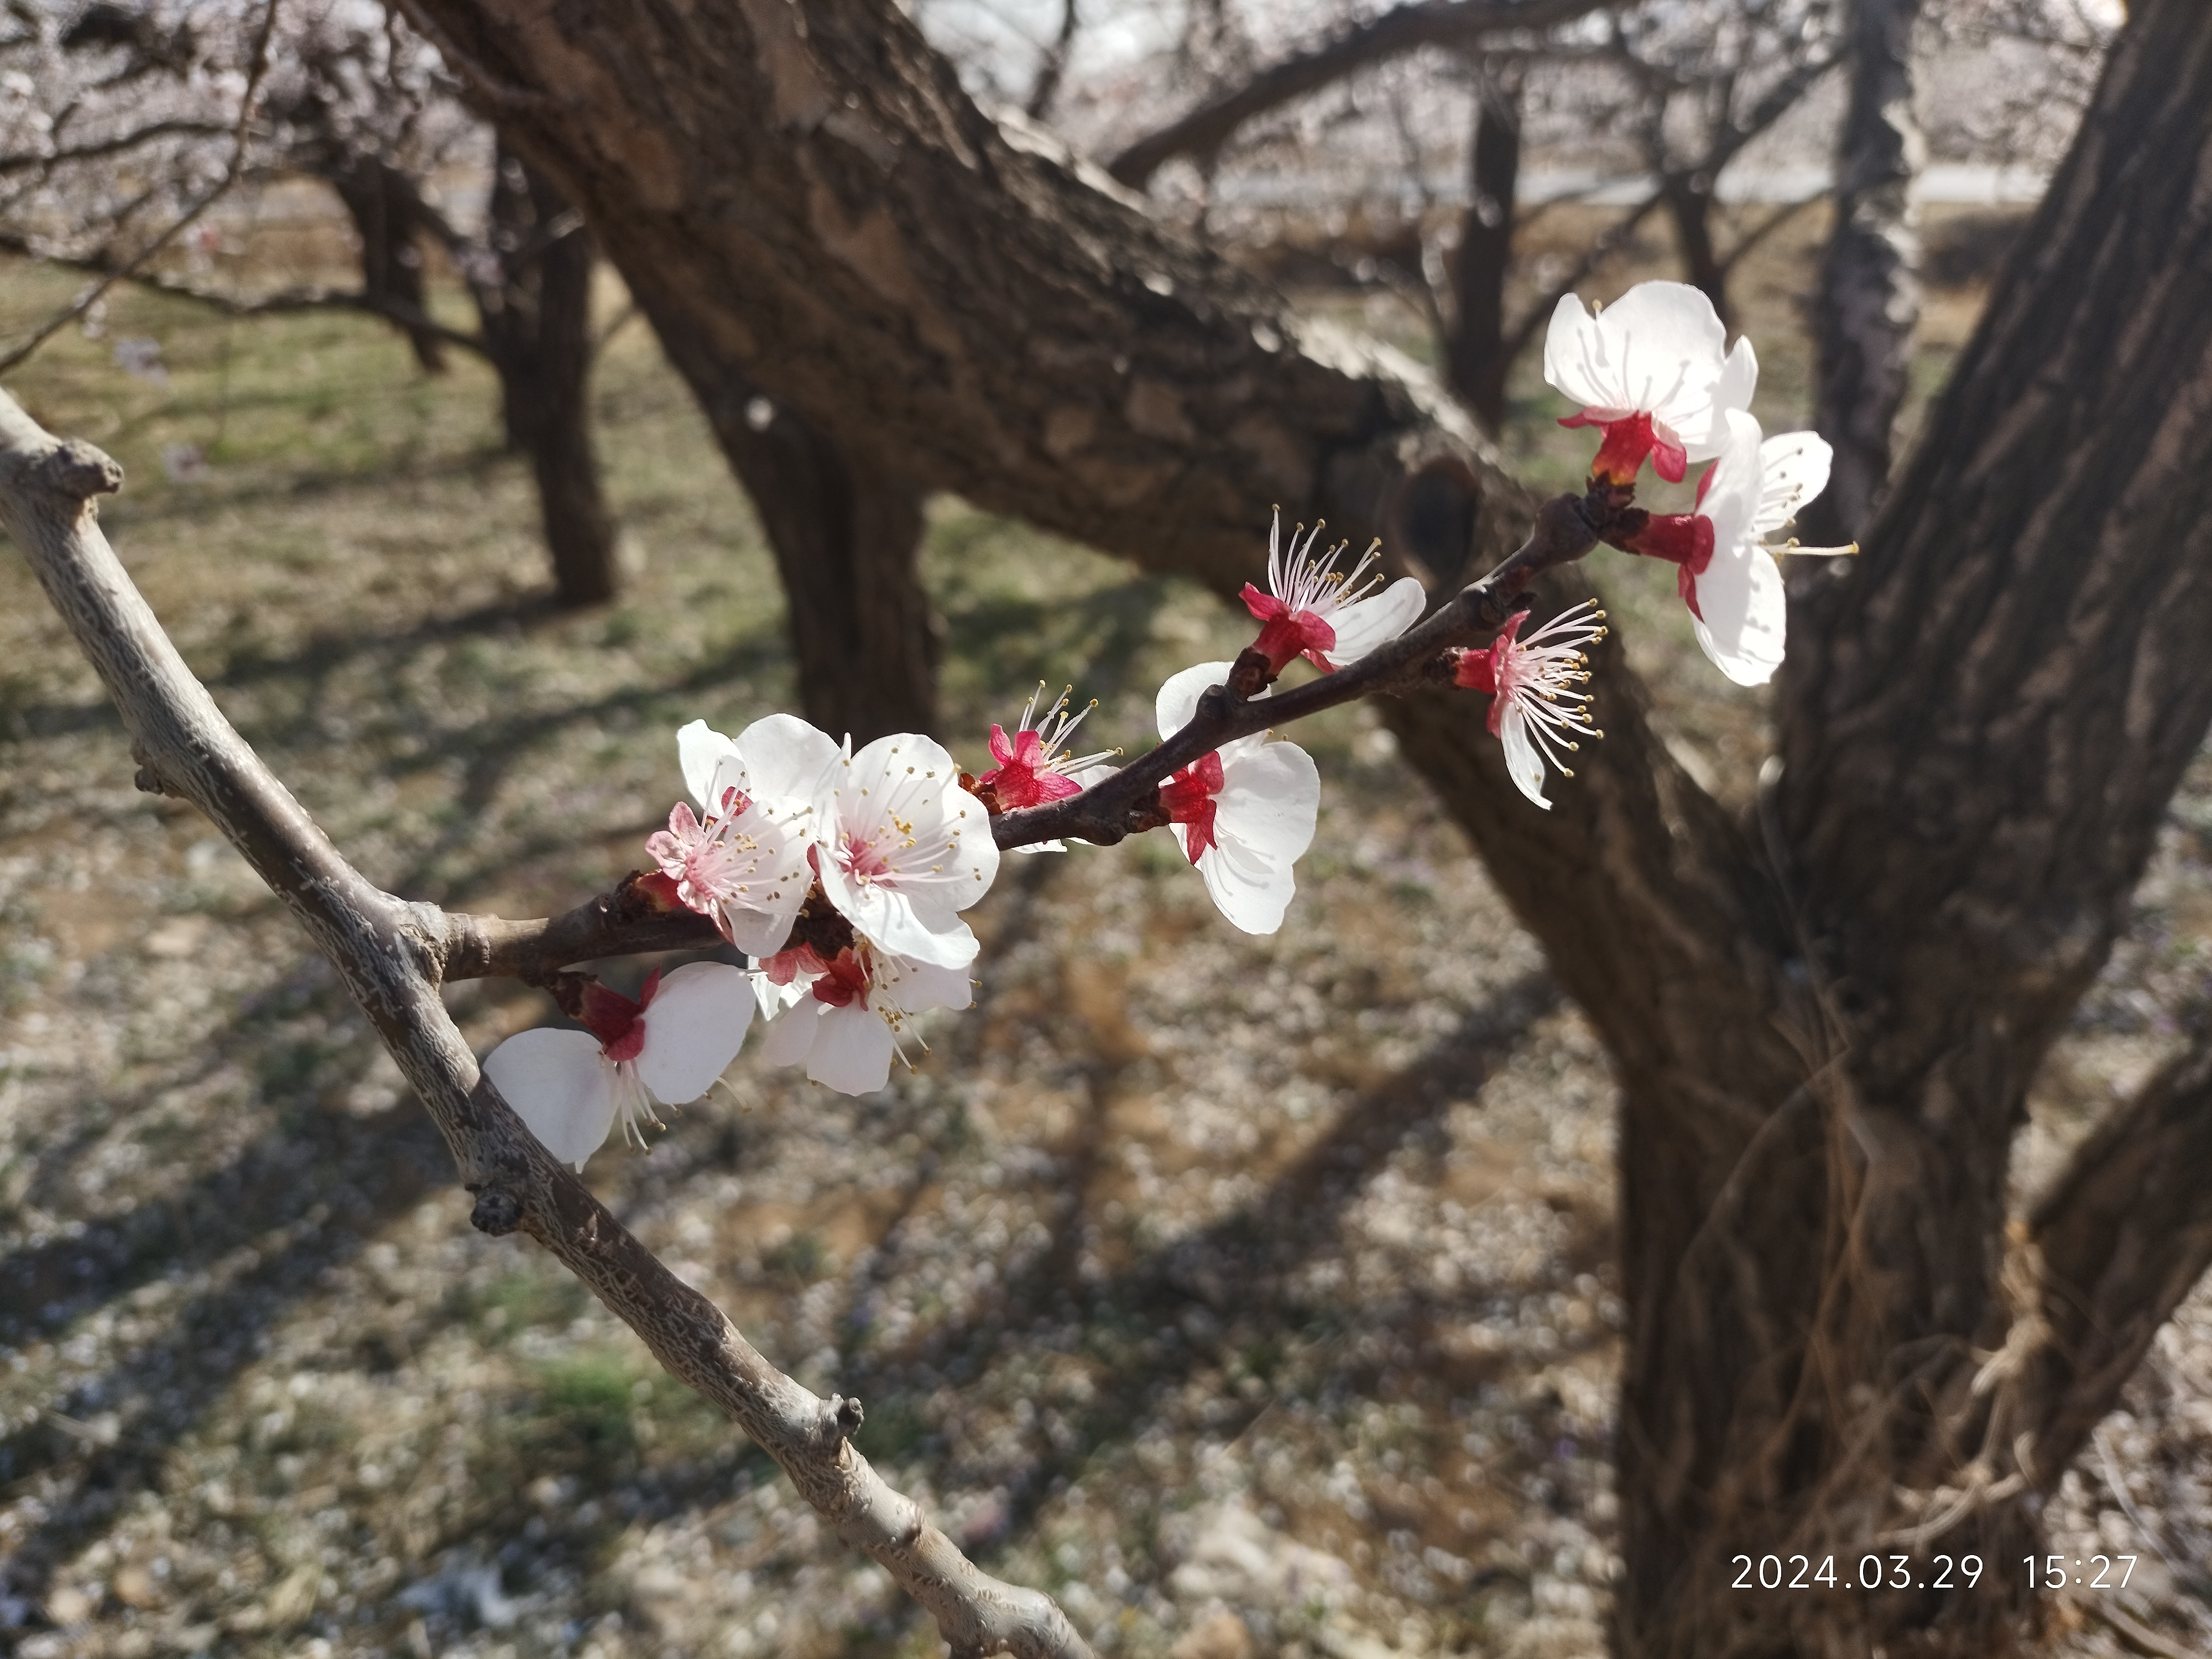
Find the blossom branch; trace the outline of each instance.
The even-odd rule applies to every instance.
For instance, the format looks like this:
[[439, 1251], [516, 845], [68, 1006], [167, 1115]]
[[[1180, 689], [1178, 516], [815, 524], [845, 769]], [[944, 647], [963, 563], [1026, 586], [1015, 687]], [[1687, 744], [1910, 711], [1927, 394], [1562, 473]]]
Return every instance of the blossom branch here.
[[[113, 698], [131, 738], [140, 787], [186, 799], [204, 811], [301, 922], [336, 969], [442, 1133], [475, 1203], [473, 1224], [495, 1236], [523, 1231], [557, 1258], [641, 1338], [671, 1373], [720, 1407], [777, 1462], [845, 1542], [872, 1557], [931, 1614], [955, 1656], [1011, 1652], [1027, 1659], [1089, 1655], [1090, 1650], [1049, 1597], [983, 1575], [910, 1499], [891, 1490], [850, 1443], [864, 1419], [859, 1401], [818, 1397], [768, 1363], [711, 1301], [681, 1281], [538, 1143], [480, 1070], [438, 995], [444, 958], [536, 964], [588, 922], [501, 925], [536, 933], [540, 954], [530, 957], [514, 932], [396, 899], [355, 870], [233, 727], [181, 659], [98, 527], [93, 500], [121, 487], [120, 467], [88, 444], [57, 441], [0, 391], [0, 518]], [[674, 917], [637, 921], [666, 931]]]
[[[1421, 683], [1442, 653], [1454, 647], [1486, 642], [1537, 574], [1589, 553], [1601, 534], [1615, 534], [1626, 517], [1618, 492], [1601, 490], [1583, 497], [1559, 495], [1540, 510], [1535, 527], [1522, 548], [1408, 632], [1321, 680], [1266, 699], [1255, 697], [1264, 669], [1241, 665], [1229, 685], [1202, 696], [1196, 717], [1171, 738], [1081, 793], [1040, 806], [1008, 811], [993, 817], [994, 837], [1002, 850], [1068, 836], [1105, 846], [1167, 822], [1159, 806], [1159, 786], [1180, 769], [1224, 744], [1364, 696], [1402, 691]], [[538, 984], [574, 963], [632, 954], [712, 947], [723, 942], [711, 919], [674, 905], [647, 881], [634, 874], [614, 889], [556, 917], [525, 920], [440, 912], [429, 943], [445, 981], [507, 976]]]
[[1159, 826], [1158, 787], [1177, 771], [1229, 742], [1367, 696], [1401, 692], [1422, 683], [1443, 651], [1489, 641], [1536, 575], [1588, 554], [1622, 514], [1620, 493], [1601, 488], [1583, 497], [1563, 495], [1545, 504], [1526, 543], [1486, 575], [1468, 586], [1419, 625], [1342, 668], [1292, 690], [1262, 699], [1254, 696], [1264, 685], [1265, 659], [1250, 650], [1239, 659], [1228, 684], [1201, 695], [1196, 717], [1155, 748], [1080, 793], [1042, 805], [1011, 811], [993, 818], [994, 836], [1002, 850], [1069, 836], [1102, 845], [1115, 844], [1131, 832]]

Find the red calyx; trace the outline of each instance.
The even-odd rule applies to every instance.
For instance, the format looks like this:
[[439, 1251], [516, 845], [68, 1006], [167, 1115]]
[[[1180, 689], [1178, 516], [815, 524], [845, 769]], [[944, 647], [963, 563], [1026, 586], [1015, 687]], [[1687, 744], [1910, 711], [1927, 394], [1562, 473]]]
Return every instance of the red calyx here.
[[1224, 767], [1218, 752], [1211, 752], [1160, 786], [1159, 802], [1170, 823], [1188, 825], [1185, 850], [1194, 866], [1204, 852], [1217, 844], [1214, 831], [1217, 806], [1214, 798], [1224, 787]]
[[1635, 532], [1613, 543], [1628, 552], [1674, 562], [1693, 578], [1710, 564], [1716, 546], [1711, 520], [1694, 514], [1648, 514]]
[[857, 1000], [865, 1009], [871, 980], [866, 968], [860, 961], [854, 949], [848, 946], [840, 951], [835, 958], [823, 964], [823, 975], [815, 981], [810, 990], [817, 1000], [832, 1007], [845, 1007]]
[[647, 909], [653, 913], [670, 913], [690, 908], [683, 902], [678, 882], [663, 872], [656, 871], [633, 876], [629, 884], [631, 890], [641, 898]]
[[641, 1017], [657, 994], [661, 973], [657, 967], [650, 973], [636, 1001], [592, 978], [583, 981], [578, 1006], [569, 1012], [600, 1042], [605, 1057], [618, 1061], [635, 1060], [642, 1048], [646, 1030]]
[[1489, 693], [1494, 697], [1486, 722], [1492, 736], [1498, 734], [1507, 700], [1497, 695], [1504, 681], [1504, 663], [1516, 641], [1518, 631], [1530, 614], [1525, 611], [1513, 613], [1505, 621], [1490, 648], [1462, 650], [1455, 661], [1453, 681], [1457, 685]]
[[1284, 600], [1260, 591], [1248, 581], [1240, 595], [1250, 613], [1264, 624], [1253, 648], [1267, 658], [1271, 679], [1302, 654], [1324, 672], [1331, 670], [1322, 653], [1334, 648], [1337, 640], [1332, 626], [1311, 611], [1291, 611]]

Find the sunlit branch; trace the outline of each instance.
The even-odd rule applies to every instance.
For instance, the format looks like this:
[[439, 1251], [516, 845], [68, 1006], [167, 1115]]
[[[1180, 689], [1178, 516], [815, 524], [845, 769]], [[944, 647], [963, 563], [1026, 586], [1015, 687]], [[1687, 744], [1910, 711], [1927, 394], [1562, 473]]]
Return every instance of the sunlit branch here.
[[375, 887], [345, 860], [226, 719], [180, 657], [99, 529], [92, 500], [121, 487], [120, 467], [89, 444], [57, 441], [0, 392], [0, 518], [116, 702], [138, 762], [140, 787], [188, 800], [201, 809], [275, 892], [331, 963], [440, 1129], [476, 1202], [472, 1222], [491, 1235], [526, 1232], [556, 1257], [640, 1337], [670, 1372], [714, 1403], [777, 1462], [845, 1543], [870, 1555], [930, 1614], [956, 1655], [1011, 1652], [1027, 1659], [1079, 1659], [1091, 1651], [1050, 1598], [982, 1574], [909, 1498], [886, 1486], [850, 1441], [865, 1419], [858, 1400], [817, 1396], [769, 1364], [711, 1301], [676, 1277], [541, 1146], [480, 1070], [439, 996], [439, 966], [448, 921], [434, 907], [410, 905]]

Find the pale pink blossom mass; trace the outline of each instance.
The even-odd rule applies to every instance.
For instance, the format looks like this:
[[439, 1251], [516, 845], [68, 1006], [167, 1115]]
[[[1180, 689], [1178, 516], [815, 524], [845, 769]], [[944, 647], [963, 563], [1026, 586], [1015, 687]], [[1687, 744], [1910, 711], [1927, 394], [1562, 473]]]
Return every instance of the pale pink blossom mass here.
[[621, 1121], [626, 1138], [643, 1147], [646, 1127], [662, 1127], [654, 1104], [683, 1105], [702, 1097], [737, 1055], [755, 1006], [744, 969], [704, 961], [681, 966], [664, 977], [655, 969], [635, 1001], [594, 981], [586, 984], [580, 1018], [587, 1030], [537, 1028], [508, 1038], [486, 1056], [483, 1069], [508, 1103], [554, 1157], [579, 1169]]
[[[1160, 789], [1172, 832], [1224, 918], [1243, 931], [1262, 935], [1278, 931], [1295, 889], [1293, 865], [1310, 844], [1316, 827], [1320, 789], [1318, 774], [1311, 757], [1295, 744], [1261, 732], [1233, 740], [1180, 772]], [[1227, 684], [1231, 663], [1200, 664], [1171, 677], [1157, 694], [1156, 714], [1161, 737], [1168, 738], [1188, 724], [1206, 689]]]
[[650, 838], [646, 845], [686, 905], [712, 918], [733, 945], [752, 957], [768, 956], [781, 947], [814, 878], [808, 859], [811, 817], [818, 786], [842, 751], [828, 736], [797, 717], [778, 713], [751, 724], [734, 741], [696, 720], [678, 730], [678, 759], [688, 786], [705, 817], [680, 803], [671, 813], [669, 828]]
[[1757, 360], [1747, 338], [1740, 338], [1733, 352], [1725, 352], [1725, 331], [1708, 296], [1692, 286], [1672, 282], [1647, 282], [1632, 287], [1612, 305], [1592, 315], [1573, 294], [1562, 296], [1548, 327], [1544, 359], [1545, 380], [1578, 408], [1562, 425], [1601, 427], [1605, 435], [1592, 475], [1619, 485], [1631, 485], [1647, 453], [1661, 478], [1680, 483], [1689, 462], [1712, 458], [1727, 441], [1726, 411], [1747, 410], [1757, 380]]

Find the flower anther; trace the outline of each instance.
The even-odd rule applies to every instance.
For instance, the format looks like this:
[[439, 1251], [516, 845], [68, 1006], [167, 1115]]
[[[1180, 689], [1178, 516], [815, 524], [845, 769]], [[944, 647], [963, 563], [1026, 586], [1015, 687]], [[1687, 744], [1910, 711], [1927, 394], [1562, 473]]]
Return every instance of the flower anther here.
[[1378, 540], [1346, 573], [1334, 568], [1350, 544], [1340, 543], [1316, 558], [1314, 550], [1324, 524], [1294, 529], [1284, 556], [1278, 508], [1270, 532], [1267, 593], [1248, 582], [1240, 595], [1251, 615], [1263, 624], [1254, 647], [1267, 657], [1271, 678], [1302, 655], [1325, 673], [1343, 666], [1400, 635], [1419, 619], [1427, 598], [1419, 580], [1406, 576], [1386, 586], [1381, 573], [1362, 579], [1380, 557]]
[[1590, 680], [1586, 647], [1605, 635], [1604, 616], [1593, 599], [1565, 611], [1524, 640], [1518, 636], [1528, 613], [1518, 612], [1509, 617], [1490, 648], [1461, 651], [1455, 660], [1454, 684], [1492, 694], [1487, 729], [1501, 739], [1511, 779], [1528, 799], [1547, 811], [1551, 805], [1543, 793], [1547, 761], [1565, 777], [1573, 774], [1559, 757], [1577, 749], [1577, 736], [1601, 737], [1603, 733], [1589, 722], [1589, 695], [1580, 689]]
[[1011, 735], [997, 723], [992, 728], [988, 749], [999, 764], [976, 780], [976, 793], [997, 811], [1030, 807], [1075, 795], [1112, 769], [1101, 763], [1118, 757], [1120, 750], [1103, 750], [1080, 756], [1071, 754], [1068, 738], [1097, 705], [1095, 702], [1072, 715], [1067, 710], [1073, 687], [1066, 688], [1040, 717], [1036, 709], [1046, 687], [1042, 681], [1024, 708], [1016, 730]]

